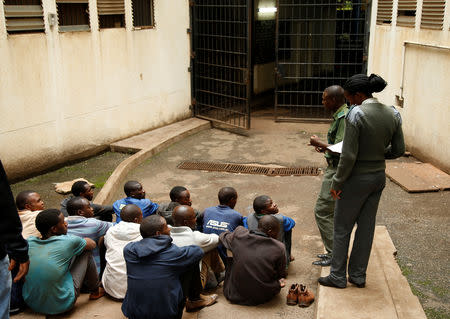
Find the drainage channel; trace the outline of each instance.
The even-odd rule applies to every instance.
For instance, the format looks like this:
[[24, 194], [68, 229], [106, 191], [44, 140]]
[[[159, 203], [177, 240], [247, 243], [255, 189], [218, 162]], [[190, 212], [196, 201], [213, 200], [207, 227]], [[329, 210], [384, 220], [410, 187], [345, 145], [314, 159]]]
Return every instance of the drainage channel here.
[[183, 161], [176, 167], [180, 169], [212, 171], [233, 173], [252, 174], [274, 176], [315, 176], [319, 175], [319, 167], [271, 167], [255, 165], [245, 164], [227, 163], [207, 162], [187, 161]]

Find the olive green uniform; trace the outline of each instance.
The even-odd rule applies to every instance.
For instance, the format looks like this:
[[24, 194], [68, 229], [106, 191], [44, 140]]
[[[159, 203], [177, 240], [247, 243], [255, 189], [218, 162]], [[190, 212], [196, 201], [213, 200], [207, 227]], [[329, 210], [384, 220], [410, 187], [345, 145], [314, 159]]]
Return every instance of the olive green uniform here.
[[[339, 161], [339, 155], [336, 155], [329, 152], [325, 152], [325, 157], [327, 161], [328, 165], [324, 174], [321, 190], [315, 206], [315, 218], [326, 250], [328, 254], [332, 254], [333, 242], [333, 236], [334, 222], [333, 224], [335, 202], [330, 193], [332, 180], [333, 177], [336, 172]], [[343, 104], [333, 115], [333, 121], [329, 129], [327, 136], [327, 140], [328, 144], [335, 144], [341, 142], [343, 139], [345, 128], [345, 117], [349, 110], [346, 104]]]

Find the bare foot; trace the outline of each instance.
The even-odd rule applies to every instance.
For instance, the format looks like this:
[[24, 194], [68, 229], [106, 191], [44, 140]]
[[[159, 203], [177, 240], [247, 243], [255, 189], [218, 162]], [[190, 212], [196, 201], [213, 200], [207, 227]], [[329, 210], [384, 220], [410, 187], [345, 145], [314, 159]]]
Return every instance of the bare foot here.
[[286, 278], [283, 278], [279, 279], [280, 286], [281, 288], [285, 287], [286, 284], [285, 279]]

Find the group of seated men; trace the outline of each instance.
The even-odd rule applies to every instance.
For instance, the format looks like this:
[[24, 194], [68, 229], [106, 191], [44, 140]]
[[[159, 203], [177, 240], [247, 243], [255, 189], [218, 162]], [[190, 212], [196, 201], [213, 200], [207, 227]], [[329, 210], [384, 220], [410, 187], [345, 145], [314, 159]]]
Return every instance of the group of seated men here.
[[80, 293], [89, 293], [89, 299], [96, 300], [106, 293], [114, 299], [123, 300], [122, 311], [127, 318], [181, 318], [184, 309], [194, 311], [216, 302], [217, 294], [203, 295], [203, 290], [217, 287], [220, 282], [224, 281], [223, 291], [226, 298], [234, 304], [255, 305], [266, 302], [279, 293], [284, 284], [288, 263], [294, 259], [290, 256], [292, 230], [296, 223], [291, 218], [278, 214], [278, 206], [266, 195], [255, 197], [253, 204], [254, 212], [245, 218], [234, 209], [238, 198], [236, 190], [231, 187], [224, 187], [218, 192], [219, 205], [207, 208], [202, 212], [193, 209], [189, 191], [185, 187], [177, 186], [170, 191], [171, 203], [159, 205], [145, 198], [145, 191], [138, 181], [128, 181], [124, 186], [125, 198], [118, 200], [111, 206], [92, 204], [93, 190], [88, 182], [80, 181], [72, 185], [72, 196], [61, 203], [61, 209], [45, 209], [40, 195], [33, 191], [23, 191], [16, 196], [16, 203], [23, 228], [23, 235], [29, 242], [30, 267], [25, 281], [15, 284], [12, 291], [11, 309], [20, 307], [23, 302], [36, 312], [47, 314], [60, 314], [72, 309]]

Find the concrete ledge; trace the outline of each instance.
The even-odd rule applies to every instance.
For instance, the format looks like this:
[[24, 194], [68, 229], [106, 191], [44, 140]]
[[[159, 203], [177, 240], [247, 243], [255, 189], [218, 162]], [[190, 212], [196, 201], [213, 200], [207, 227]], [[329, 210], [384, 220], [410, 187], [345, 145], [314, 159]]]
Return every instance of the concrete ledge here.
[[426, 319], [426, 315], [417, 296], [413, 294], [407, 280], [403, 275], [394, 257], [394, 253], [396, 249], [385, 226], [377, 226], [375, 232], [375, 237], [374, 246], [380, 259], [380, 263], [383, 269], [384, 274], [397, 314], [397, 318], [402, 319], [416, 318], [419, 319]]
[[[402, 274], [400, 269], [393, 255], [396, 250], [385, 226], [377, 226], [375, 232], [374, 242], [368, 266], [366, 288], [360, 289], [349, 283], [346, 289], [341, 289], [326, 287], [319, 285], [318, 290], [318, 300], [316, 306], [316, 318], [325, 319], [340, 319], [344, 318], [361, 319], [366, 318], [389, 319], [404, 319], [408, 318], [423, 319], [427, 318], [417, 297], [412, 294], [410, 287], [406, 279]], [[329, 273], [329, 267], [324, 267], [320, 276], [327, 276]]]
[[137, 152], [118, 165], [94, 200], [94, 203], [101, 204], [111, 203], [117, 187], [122, 186], [124, 179], [129, 172], [150, 157], [172, 144], [188, 136], [203, 130], [211, 128], [211, 122], [195, 118], [191, 118], [135, 136], [111, 144], [111, 150], [120, 150], [128, 152]]

